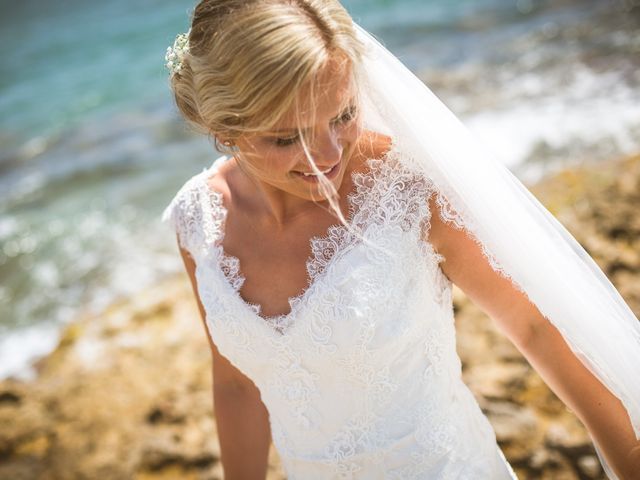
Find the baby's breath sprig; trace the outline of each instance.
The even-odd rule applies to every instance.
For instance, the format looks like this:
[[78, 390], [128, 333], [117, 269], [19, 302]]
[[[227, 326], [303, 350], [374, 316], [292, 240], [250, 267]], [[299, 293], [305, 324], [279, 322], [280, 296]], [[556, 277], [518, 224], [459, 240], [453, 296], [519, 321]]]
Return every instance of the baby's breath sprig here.
[[166, 67], [171, 73], [171, 77], [175, 74], [179, 74], [183, 67], [184, 56], [189, 52], [189, 47], [188, 40], [190, 31], [187, 32], [177, 35], [172, 47], [168, 47], [165, 55]]

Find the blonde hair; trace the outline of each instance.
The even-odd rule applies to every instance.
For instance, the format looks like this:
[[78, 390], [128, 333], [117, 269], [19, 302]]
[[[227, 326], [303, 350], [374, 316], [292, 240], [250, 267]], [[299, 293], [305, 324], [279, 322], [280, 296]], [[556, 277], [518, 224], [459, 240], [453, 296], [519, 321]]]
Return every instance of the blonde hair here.
[[303, 89], [311, 86], [321, 70], [334, 55], [342, 56], [351, 68], [354, 86], [358, 84], [356, 78], [363, 47], [357, 37], [351, 16], [337, 0], [201, 0], [194, 10], [189, 38], [189, 49], [180, 72], [171, 78], [171, 85], [177, 106], [185, 119], [200, 132], [214, 136], [218, 150], [225, 150], [219, 139], [234, 140], [243, 135], [268, 131], [296, 104], [296, 97]]
[[[194, 11], [188, 40], [190, 52], [183, 58], [181, 71], [171, 77], [171, 84], [177, 106], [184, 117], [195, 129], [214, 138], [218, 151], [243, 155], [226, 146], [221, 140], [232, 142], [240, 137], [270, 131], [292, 108], [299, 120], [302, 108], [315, 111], [316, 94], [324, 89], [319, 83], [320, 73], [331, 62], [348, 73], [355, 98], [359, 101], [364, 45], [358, 38], [354, 23], [349, 14], [337, 0], [200, 0]], [[321, 193], [340, 222], [355, 235], [343, 214], [338, 200], [339, 194], [333, 185], [317, 167], [308, 146], [313, 139], [313, 132], [306, 137], [298, 130], [305, 156], [318, 179]]]

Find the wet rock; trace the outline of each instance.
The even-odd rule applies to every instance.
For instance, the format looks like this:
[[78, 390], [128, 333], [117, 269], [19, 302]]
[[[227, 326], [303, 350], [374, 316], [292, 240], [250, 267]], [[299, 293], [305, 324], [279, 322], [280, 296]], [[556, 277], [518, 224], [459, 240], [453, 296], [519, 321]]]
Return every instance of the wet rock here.
[[595, 456], [591, 455], [586, 455], [578, 459], [577, 465], [581, 474], [585, 477], [589, 479], [593, 479], [601, 477], [603, 473], [602, 468], [598, 460]]
[[484, 411], [494, 428], [498, 441], [502, 443], [507, 443], [515, 441], [523, 437], [532, 436], [538, 429], [538, 419], [532, 410], [506, 401], [495, 401], [487, 404]]
[[484, 400], [489, 401], [509, 398], [513, 398], [515, 393], [524, 387], [523, 382], [525, 376], [529, 373], [530, 369], [527, 364], [508, 362], [494, 363], [470, 367], [469, 371], [466, 376], [466, 382], [469, 387]]
[[20, 404], [22, 399], [19, 394], [9, 390], [5, 390], [7, 391], [0, 392], [0, 405], [12, 405], [16, 406]]

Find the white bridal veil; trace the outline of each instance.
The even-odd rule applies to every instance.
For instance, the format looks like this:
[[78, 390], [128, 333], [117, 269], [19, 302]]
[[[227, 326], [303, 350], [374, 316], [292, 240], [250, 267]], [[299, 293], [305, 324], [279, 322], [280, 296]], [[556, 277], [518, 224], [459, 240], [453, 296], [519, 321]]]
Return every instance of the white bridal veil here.
[[[393, 55], [361, 27], [356, 26], [359, 36], [366, 46], [364, 65], [365, 81], [365, 120], [393, 138], [401, 161], [432, 180], [438, 191], [438, 198], [449, 221], [469, 232], [482, 247], [493, 267], [512, 280], [560, 332], [572, 350], [595, 376], [622, 402], [630, 417], [636, 436], [640, 439], [640, 323], [623, 299], [594, 261], [573, 237], [506, 167], [494, 160], [449, 109], [412, 73]], [[610, 478], [616, 478], [599, 453], [601, 462]]]

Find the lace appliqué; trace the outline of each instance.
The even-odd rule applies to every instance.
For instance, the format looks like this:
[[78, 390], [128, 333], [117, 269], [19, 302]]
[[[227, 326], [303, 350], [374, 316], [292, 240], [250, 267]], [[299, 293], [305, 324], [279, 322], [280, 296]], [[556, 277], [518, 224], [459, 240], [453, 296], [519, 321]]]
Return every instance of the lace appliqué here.
[[[460, 478], [460, 467], [477, 461], [480, 469], [494, 461], [474, 450], [473, 442], [461, 443], [465, 423], [460, 404], [459, 364], [456, 360], [451, 285], [438, 266], [443, 258], [422, 238], [431, 218], [428, 199], [436, 191], [431, 181], [406, 170], [393, 150], [382, 159], [368, 160], [368, 171], [353, 174], [354, 191], [349, 197], [349, 226], [332, 225], [324, 236], [310, 239], [311, 255], [306, 264], [310, 286], [291, 302], [291, 313], [266, 319], [260, 316], [260, 306], [247, 303], [238, 294], [245, 280], [238, 258], [224, 254], [222, 246], [226, 216], [221, 193], [211, 189], [207, 182], [208, 170], [185, 188], [170, 214], [181, 240], [196, 257], [196, 274], [208, 328], [220, 351], [256, 384], [269, 411], [273, 439], [285, 466], [290, 466], [290, 478], [306, 478], [321, 468], [328, 478], [366, 478], [384, 471], [385, 478], [430, 478], [437, 471], [438, 478]], [[482, 432], [474, 430], [474, 440], [496, 442], [488, 425]], [[445, 206], [441, 209], [450, 220], [457, 214]], [[338, 398], [345, 398], [344, 405], [326, 405]], [[408, 399], [404, 389], [411, 389], [414, 401]]]
[[219, 262], [220, 268], [234, 290], [240, 290], [245, 280], [240, 273], [240, 269], [239, 260], [235, 257], [223, 255], [219, 257]]
[[307, 429], [311, 427], [317, 427], [313, 422], [316, 416], [310, 417], [315, 411], [309, 406], [317, 394], [317, 388], [316, 384], [318, 377], [317, 373], [309, 371], [301, 366], [303, 364], [300, 352], [291, 347], [291, 337], [283, 337], [279, 339], [270, 341], [271, 346], [276, 354], [273, 359], [275, 363], [275, 372], [268, 383], [269, 387], [277, 391], [288, 404], [295, 422], [301, 427]]
[[[347, 219], [347, 226], [340, 224], [330, 226], [325, 235], [310, 238], [311, 255], [306, 263], [308, 278], [307, 287], [297, 296], [289, 298], [290, 313], [274, 316], [263, 316], [259, 305], [247, 302], [240, 297], [240, 290], [246, 278], [242, 275], [239, 258], [224, 253], [222, 242], [227, 211], [223, 204], [223, 197], [221, 193], [210, 188], [207, 175], [203, 175], [200, 183], [196, 185], [197, 198], [209, 200], [200, 203], [205, 214], [193, 212], [193, 223], [202, 222], [204, 234], [202, 239], [209, 248], [215, 249], [217, 262], [240, 300], [252, 309], [254, 313], [271, 325], [274, 330], [283, 334], [292, 326], [296, 311], [307, 294], [336, 257], [360, 240], [371, 225], [387, 226], [396, 222], [403, 231], [408, 231], [421, 223], [429, 214], [425, 201], [428, 183], [404, 169], [396, 153], [392, 149], [382, 158], [367, 160], [368, 172], [353, 172], [354, 191], [348, 195], [349, 215]], [[325, 327], [321, 327], [325, 334], [331, 333]]]
[[169, 221], [177, 235], [179, 244], [184, 248], [195, 258], [198, 254], [200, 249], [206, 242], [203, 226], [206, 222], [203, 215], [201, 204], [200, 193], [197, 187], [200, 180], [200, 175], [195, 175], [185, 183], [165, 210], [162, 215], [162, 222]]
[[[244, 281], [238, 258], [224, 254], [222, 245], [226, 215], [221, 194], [208, 187], [208, 171], [190, 184], [176, 204], [183, 211], [175, 218], [180, 237], [198, 256], [198, 283], [209, 287], [200, 290], [209, 330], [216, 333], [221, 352], [257, 384], [270, 411], [273, 439], [286, 465], [289, 460], [294, 474], [309, 454], [309, 465], [322, 463], [336, 478], [365, 478], [373, 467], [389, 478], [426, 478], [438, 464], [456, 462], [463, 464], [473, 455], [457, 443], [461, 427], [447, 402], [438, 393], [447, 392], [457, 377], [450, 283], [438, 266], [443, 259], [421, 235], [431, 222], [428, 199], [436, 190], [431, 181], [404, 168], [398, 153], [391, 151], [384, 158], [368, 160], [368, 171], [353, 173], [354, 191], [348, 197], [350, 212], [348, 226], [334, 224], [323, 236], [310, 239], [311, 255], [306, 264], [310, 285], [298, 296], [290, 299], [290, 314], [265, 318], [260, 316], [260, 306], [247, 303], [238, 295]], [[418, 408], [403, 406], [402, 369], [390, 370], [395, 360], [380, 364], [381, 347], [394, 341], [407, 348], [420, 357], [406, 372], [425, 394]], [[323, 399], [335, 386], [337, 376], [346, 383], [339, 388], [350, 393], [350, 408], [339, 423], [327, 430], [332, 418], [323, 411]], [[386, 469], [384, 453], [395, 440], [390, 427], [398, 422], [408, 427], [411, 450], [404, 461]], [[447, 221], [455, 222], [456, 212], [446, 206], [441, 209]], [[236, 297], [215, 289], [222, 284], [212, 282], [224, 281]], [[425, 296], [410, 297], [418, 282]], [[306, 450], [305, 435], [314, 446]], [[325, 363], [333, 368], [330, 372], [321, 370]], [[427, 296], [433, 294], [437, 309]]]

